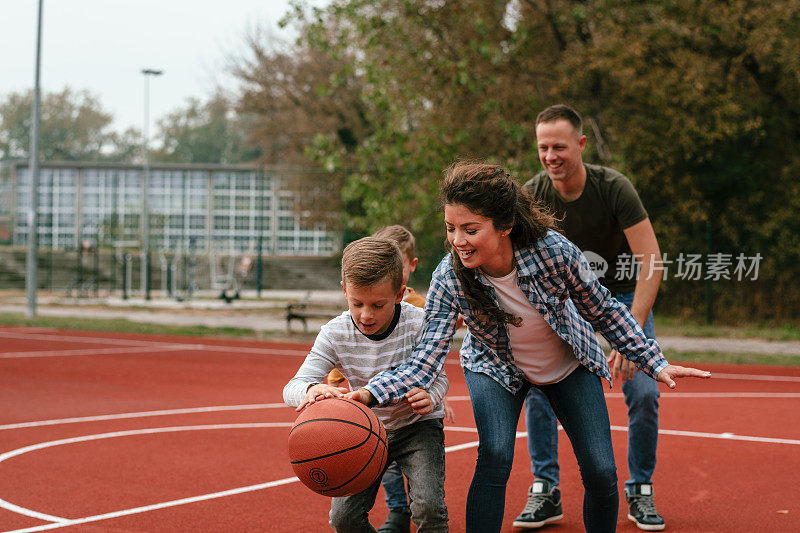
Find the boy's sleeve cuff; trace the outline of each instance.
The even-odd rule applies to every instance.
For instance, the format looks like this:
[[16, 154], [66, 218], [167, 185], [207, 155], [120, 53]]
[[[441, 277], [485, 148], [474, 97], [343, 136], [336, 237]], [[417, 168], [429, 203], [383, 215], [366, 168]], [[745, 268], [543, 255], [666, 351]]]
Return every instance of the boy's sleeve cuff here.
[[368, 384], [362, 388], [366, 390], [372, 395], [373, 401], [367, 406], [370, 407], [381, 405], [388, 400], [388, 396], [381, 393], [380, 389], [370, 384]]

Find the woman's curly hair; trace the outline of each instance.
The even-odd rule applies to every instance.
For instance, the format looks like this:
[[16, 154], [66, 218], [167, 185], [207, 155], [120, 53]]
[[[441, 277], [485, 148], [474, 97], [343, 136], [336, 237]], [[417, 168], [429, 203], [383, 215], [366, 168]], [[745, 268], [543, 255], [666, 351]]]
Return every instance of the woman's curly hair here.
[[[451, 164], [445, 171], [440, 188], [440, 196], [443, 205], [462, 205], [474, 213], [490, 219], [497, 230], [511, 230], [509, 236], [515, 249], [531, 246], [546, 235], [549, 229], [556, 229], [556, 221], [549, 209], [535, 202], [519, 183], [500, 166], [476, 162], [459, 162]], [[472, 270], [464, 266], [455, 250], [448, 245], [454, 269], [474, 316], [480, 320], [498, 323], [509, 323], [516, 326], [521, 325], [521, 319], [500, 309], [485, 291]]]

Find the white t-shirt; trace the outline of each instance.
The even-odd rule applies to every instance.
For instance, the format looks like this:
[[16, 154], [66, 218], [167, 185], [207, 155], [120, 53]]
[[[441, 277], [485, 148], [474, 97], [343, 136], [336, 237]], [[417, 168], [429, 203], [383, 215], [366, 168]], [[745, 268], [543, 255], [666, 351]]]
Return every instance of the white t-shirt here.
[[505, 311], [522, 319], [522, 324], [519, 328], [507, 323], [512, 352], [516, 366], [523, 372], [528, 380], [537, 385], [543, 385], [555, 383], [567, 377], [579, 364], [569, 344], [558, 336], [527, 299], [517, 283], [517, 270], [515, 269], [504, 277], [494, 278], [484, 274], [488, 281], [495, 289], [501, 308]]

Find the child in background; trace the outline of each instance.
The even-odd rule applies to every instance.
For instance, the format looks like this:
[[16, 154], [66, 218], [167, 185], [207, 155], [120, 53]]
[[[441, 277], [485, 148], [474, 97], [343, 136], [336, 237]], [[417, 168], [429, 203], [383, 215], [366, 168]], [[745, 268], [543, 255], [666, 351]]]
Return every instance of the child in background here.
[[[385, 522], [376, 532], [381, 533], [409, 533], [411, 514], [403, 476], [397, 464], [392, 462], [388, 467], [383, 477], [383, 485], [386, 496], [386, 502], [389, 512]], [[415, 271], [418, 261], [415, 255], [415, 237], [408, 229], [400, 225], [393, 225], [383, 227], [376, 231], [372, 236], [395, 241], [401, 250], [403, 258], [403, 281], [406, 286], [403, 301], [421, 308], [425, 306], [425, 298], [408, 285], [409, 276]], [[443, 397], [442, 402], [445, 413], [445, 420], [451, 423], [454, 421], [454, 413], [447, 400]]]
[[[356, 391], [361, 388], [376, 374], [397, 367], [412, 352], [424, 327], [425, 315], [423, 310], [402, 301], [405, 291], [402, 254], [394, 241], [368, 236], [349, 244], [342, 254], [342, 289], [349, 309], [322, 327], [309, 354], [295, 376], [283, 389], [284, 402], [300, 409], [315, 402], [344, 395], [347, 389], [322, 382], [335, 367]], [[420, 532], [448, 532], [448, 514], [444, 499], [444, 443], [443, 424], [444, 410], [441, 404], [449, 385], [443, 371], [434, 380], [428, 391], [417, 388], [412, 388], [400, 403], [374, 408], [376, 414], [386, 427], [388, 443], [388, 463], [396, 462], [410, 480], [411, 516]], [[330, 518], [335, 531], [373, 531], [368, 521], [368, 512], [373, 506], [380, 484], [377, 480], [373, 485], [356, 495], [332, 498]]]
[[403, 258], [403, 279], [406, 286], [403, 301], [410, 303], [420, 308], [424, 308], [425, 302], [425, 298], [407, 284], [411, 274], [415, 271], [419, 259], [415, 255], [415, 238], [411, 232], [403, 226], [399, 225], [383, 226], [372, 235], [375, 237], [387, 239], [396, 242], [401, 251]]

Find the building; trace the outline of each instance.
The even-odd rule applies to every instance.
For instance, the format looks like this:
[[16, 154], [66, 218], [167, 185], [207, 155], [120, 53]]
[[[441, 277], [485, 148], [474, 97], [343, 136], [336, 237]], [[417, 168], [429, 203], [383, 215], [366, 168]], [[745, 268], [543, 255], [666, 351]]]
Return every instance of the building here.
[[[286, 186], [287, 176], [301, 171], [271, 169], [243, 166], [151, 164], [147, 188], [150, 232], [150, 249], [177, 252], [195, 251], [226, 254], [262, 253], [267, 256], [333, 256], [341, 250], [341, 237], [318, 222], [297, 213], [294, 207], [294, 195]], [[142, 200], [145, 194], [142, 165], [76, 162], [47, 163], [40, 164], [38, 227], [40, 248], [78, 248], [87, 241], [105, 246], [141, 247], [143, 233]], [[4, 163], [0, 177], [0, 240], [19, 247], [28, 243], [31, 172], [28, 161]]]

